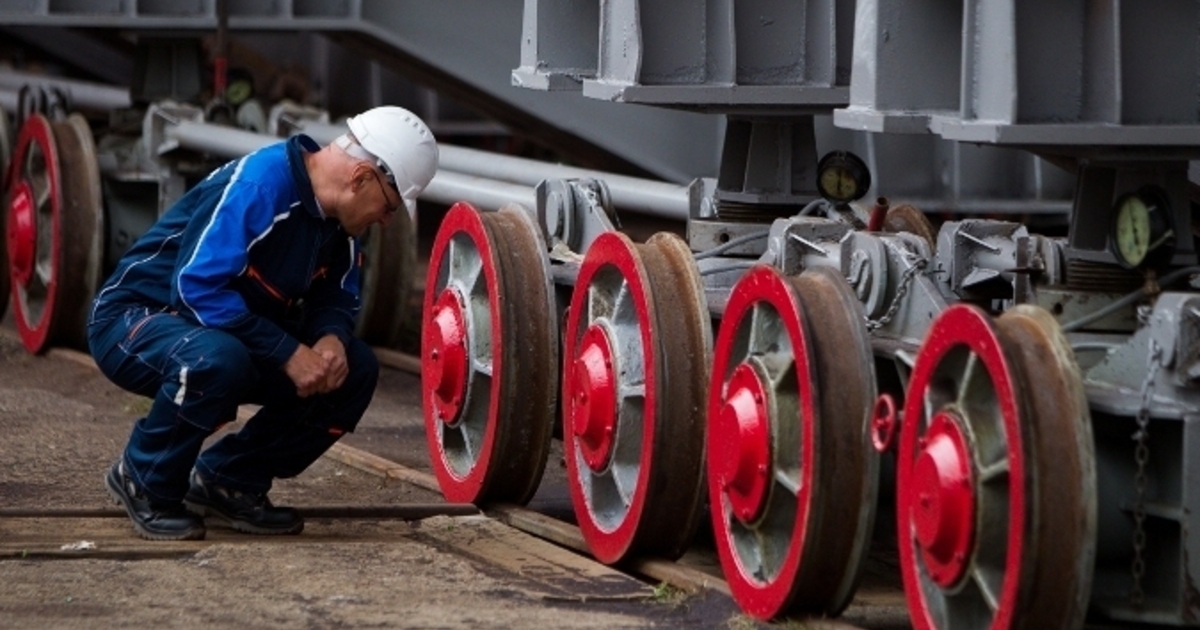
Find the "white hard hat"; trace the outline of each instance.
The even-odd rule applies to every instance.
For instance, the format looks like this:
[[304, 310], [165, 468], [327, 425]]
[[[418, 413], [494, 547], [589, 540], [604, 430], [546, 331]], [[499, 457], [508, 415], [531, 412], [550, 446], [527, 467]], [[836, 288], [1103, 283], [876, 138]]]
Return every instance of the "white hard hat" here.
[[347, 124], [357, 143], [375, 159], [375, 164], [384, 174], [402, 198], [410, 217], [415, 218], [416, 199], [437, 172], [439, 151], [433, 134], [420, 118], [408, 110], [397, 106], [380, 106], [348, 119]]

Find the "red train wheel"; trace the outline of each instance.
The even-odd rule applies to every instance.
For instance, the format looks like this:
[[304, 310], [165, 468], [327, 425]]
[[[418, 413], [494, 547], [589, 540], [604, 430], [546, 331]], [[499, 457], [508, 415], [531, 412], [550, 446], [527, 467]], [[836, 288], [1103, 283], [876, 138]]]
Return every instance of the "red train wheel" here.
[[416, 269], [416, 226], [406, 213], [397, 213], [386, 227], [372, 226], [363, 242], [364, 265], [362, 271], [362, 306], [356, 328], [356, 335], [371, 344], [389, 347], [398, 346], [411, 326], [416, 313], [409, 309], [409, 301]]
[[702, 473], [704, 441], [703, 404], [711, 347], [711, 327], [700, 276], [686, 244], [676, 236], [658, 233], [643, 245], [636, 245], [627, 237], [616, 232], [603, 234], [591, 245], [579, 271], [566, 323], [563, 388], [564, 451], [573, 506], [581, 531], [593, 554], [602, 562], [614, 563], [639, 552], [674, 558], [684, 553], [699, 523], [702, 510]]
[[[8, 199], [8, 188], [7, 181], [12, 150], [12, 132], [7, 113], [0, 112], [0, 199]], [[0, 220], [0, 318], [4, 317], [9, 301], [11, 287], [5, 231], [5, 220]], [[7, 201], [3, 207], [7, 210]]]
[[553, 294], [546, 252], [538, 229], [519, 208], [481, 214], [467, 203], [458, 203], [450, 209], [435, 239], [428, 272], [423, 312], [422, 393], [428, 447], [436, 476], [447, 500], [463, 502], [528, 502], [539, 484], [549, 451], [557, 394], [557, 334]]
[[16, 323], [26, 349], [33, 353], [39, 353], [54, 343], [63, 343], [86, 348], [86, 317], [99, 275], [101, 258], [102, 212], [99, 177], [94, 147], [86, 122], [76, 114], [64, 122], [52, 123], [36, 113], [26, 120], [18, 136], [10, 173], [10, 186], [6, 200], [6, 244]]
[[772, 267], [758, 266], [734, 285], [715, 345], [712, 383], [709, 389], [708, 485], [715, 540], [723, 570], [736, 601], [748, 613], [764, 620], [794, 609], [833, 616], [850, 602], [871, 533], [877, 490], [878, 455], [870, 446], [870, 424], [875, 395], [873, 363], [860, 305], [845, 281], [830, 270], [813, 270], [791, 279]]
[[1089, 417], [1081, 380], [1069, 346], [1051, 317], [1034, 307], [1018, 307], [995, 322], [974, 306], [956, 305], [943, 312], [931, 327], [911, 377], [897, 459], [898, 489], [898, 534], [902, 575], [915, 628], [986, 628], [996, 630], [1027, 627], [1079, 628], [1084, 621], [1095, 545], [1095, 480]]

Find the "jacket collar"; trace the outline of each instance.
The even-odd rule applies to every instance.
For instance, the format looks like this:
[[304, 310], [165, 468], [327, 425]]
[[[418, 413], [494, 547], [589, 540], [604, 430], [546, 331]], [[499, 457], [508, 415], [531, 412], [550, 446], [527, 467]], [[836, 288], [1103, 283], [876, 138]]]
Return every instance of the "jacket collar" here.
[[310, 136], [299, 134], [287, 139], [287, 157], [292, 176], [299, 197], [309, 214], [314, 217], [320, 219], [326, 218], [315, 198], [311, 181], [304, 160], [304, 154], [317, 151], [321, 148]]

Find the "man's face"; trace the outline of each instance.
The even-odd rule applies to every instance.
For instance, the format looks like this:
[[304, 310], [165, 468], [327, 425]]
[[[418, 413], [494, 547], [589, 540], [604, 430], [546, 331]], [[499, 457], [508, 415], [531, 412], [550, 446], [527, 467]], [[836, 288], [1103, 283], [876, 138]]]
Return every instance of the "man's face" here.
[[403, 200], [397, 192], [385, 183], [384, 177], [374, 169], [369, 169], [368, 177], [375, 180], [376, 186], [366, 186], [365, 190], [359, 195], [353, 212], [342, 220], [343, 228], [352, 235], [358, 237], [366, 233], [372, 224], [378, 223], [385, 226], [389, 223], [393, 215], [404, 207]]

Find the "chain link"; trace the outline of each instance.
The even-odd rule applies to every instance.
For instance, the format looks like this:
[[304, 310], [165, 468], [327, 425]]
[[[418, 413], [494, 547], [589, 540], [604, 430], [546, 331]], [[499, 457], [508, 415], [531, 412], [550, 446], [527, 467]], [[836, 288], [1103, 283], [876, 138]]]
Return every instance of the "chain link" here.
[[1135, 480], [1136, 500], [1132, 510], [1134, 523], [1133, 544], [1133, 559], [1131, 564], [1132, 586], [1130, 593], [1130, 602], [1139, 609], [1144, 605], [1145, 595], [1142, 585], [1146, 570], [1145, 557], [1146, 535], [1144, 525], [1146, 515], [1145, 498], [1148, 482], [1146, 471], [1149, 458], [1148, 435], [1151, 396], [1156, 375], [1161, 366], [1161, 359], [1163, 350], [1155, 339], [1150, 338], [1147, 373], [1142, 385], [1140, 406], [1136, 418], [1137, 430], [1132, 437], [1136, 443], [1134, 453], [1136, 467]]
[[912, 266], [905, 270], [901, 278], [895, 295], [886, 312], [879, 318], [875, 320], [865, 317], [867, 330], [871, 332], [887, 325], [894, 318], [900, 307], [904, 298], [917, 274], [924, 270], [927, 265], [927, 259], [922, 258], [914, 261]]

